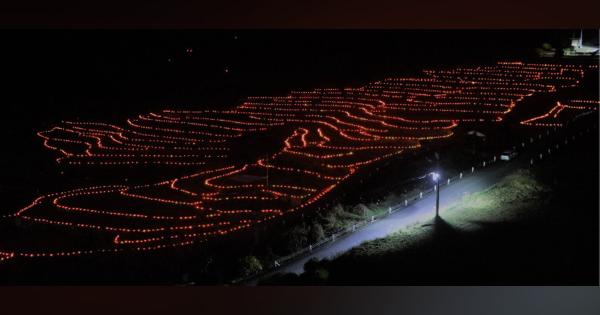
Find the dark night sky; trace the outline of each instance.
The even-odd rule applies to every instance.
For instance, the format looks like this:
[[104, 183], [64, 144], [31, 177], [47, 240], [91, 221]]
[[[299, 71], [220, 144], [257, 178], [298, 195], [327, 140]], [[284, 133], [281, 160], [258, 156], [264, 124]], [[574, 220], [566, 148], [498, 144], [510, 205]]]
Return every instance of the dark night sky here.
[[30, 0], [5, 2], [0, 7], [0, 25], [6, 26], [31, 27], [41, 26], [52, 27], [183, 27], [252, 28], [320, 28], [343, 27], [358, 28], [371, 27], [384, 28], [395, 27], [422, 28], [451, 27], [455, 28], [558, 27], [597, 27], [598, 2], [593, 0], [578, 1], [578, 5], [561, 1], [523, 0], [488, 1], [468, 0], [446, 1], [441, 0], [423, 1], [408, 1], [380, 0], [362, 1], [352, 0], [290, 1], [256, 0], [252, 1], [226, 0], [208, 2], [176, 0], [170, 1], [86, 1], [64, 0], [52, 1]]

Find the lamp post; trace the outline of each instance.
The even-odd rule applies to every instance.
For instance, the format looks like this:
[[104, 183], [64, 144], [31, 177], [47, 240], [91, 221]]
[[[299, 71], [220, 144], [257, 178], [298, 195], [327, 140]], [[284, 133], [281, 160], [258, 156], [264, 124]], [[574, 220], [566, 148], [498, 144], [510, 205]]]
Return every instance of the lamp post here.
[[[432, 178], [434, 181], [436, 188], [436, 202], [435, 219], [439, 219], [439, 205], [440, 187], [439, 183], [440, 175], [439, 171], [434, 171], [436, 172], [432, 172]], [[436, 150], [435, 154], [436, 162], [436, 169], [439, 170], [439, 164], [440, 156], [438, 152]]]
[[439, 182], [440, 174], [437, 172], [432, 172], [431, 175], [433, 180], [435, 184], [436, 196], [436, 200], [435, 217], [436, 219], [439, 218], [439, 203], [440, 189]]

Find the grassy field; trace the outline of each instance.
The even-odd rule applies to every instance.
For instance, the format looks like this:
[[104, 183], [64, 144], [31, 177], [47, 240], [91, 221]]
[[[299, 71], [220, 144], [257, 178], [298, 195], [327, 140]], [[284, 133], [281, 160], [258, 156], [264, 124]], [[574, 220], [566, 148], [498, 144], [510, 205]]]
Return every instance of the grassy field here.
[[521, 169], [506, 177], [488, 190], [466, 196], [459, 202], [442, 212], [443, 219], [413, 226], [381, 239], [367, 242], [332, 260], [310, 261], [305, 266], [306, 272], [300, 276], [286, 275], [267, 280], [265, 284], [397, 285], [426, 284], [490, 285], [598, 285], [598, 136], [593, 134], [562, 151], [532, 169]]
[[462, 200], [442, 212], [443, 222], [431, 222], [413, 226], [407, 229], [396, 232], [388, 237], [368, 242], [350, 251], [347, 255], [359, 257], [383, 255], [416, 247], [422, 242], [434, 239], [439, 225], [464, 233], [475, 232], [490, 224], [520, 220], [534, 215], [533, 211], [541, 211], [545, 195], [550, 191], [543, 184], [536, 180], [532, 173], [527, 170], [521, 170], [506, 177], [500, 182], [487, 190], [464, 196]]

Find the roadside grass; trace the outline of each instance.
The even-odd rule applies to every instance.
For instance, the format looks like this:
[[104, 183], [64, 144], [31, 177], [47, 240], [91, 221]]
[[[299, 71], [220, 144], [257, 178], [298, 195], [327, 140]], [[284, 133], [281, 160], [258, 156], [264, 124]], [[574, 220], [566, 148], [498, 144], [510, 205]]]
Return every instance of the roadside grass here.
[[343, 205], [339, 203], [333, 206], [331, 210], [321, 217], [321, 221], [327, 233], [333, 233], [365, 220], [369, 220], [373, 216], [378, 217], [387, 213], [390, 207], [403, 204], [405, 199], [415, 198], [424, 188], [422, 184], [405, 192], [390, 192], [378, 202], [361, 203], [354, 205]]
[[[474, 232], [486, 224], [504, 222], [517, 219], [521, 220], [534, 215], [543, 208], [545, 197], [549, 190], [544, 184], [537, 180], [529, 170], [521, 169], [503, 178], [499, 183], [483, 191], [466, 195], [459, 201], [441, 212], [446, 225], [462, 232]], [[384, 255], [394, 252], [400, 251], [420, 244], [435, 237], [435, 225], [432, 220], [414, 225], [398, 231], [386, 237], [366, 242], [341, 255], [351, 257]]]
[[505, 177], [499, 182], [486, 190], [463, 196], [462, 200], [453, 205], [444, 212], [444, 219], [451, 225], [458, 228], [466, 230], [475, 228], [479, 225], [474, 222], [493, 222], [510, 221], [519, 218], [530, 216], [536, 214], [533, 212], [542, 208], [541, 206], [550, 190], [546, 185], [539, 181], [533, 173], [527, 169], [520, 169], [515, 172]]
[[[441, 212], [445, 222], [453, 228], [465, 232], [473, 232], [485, 224], [512, 221], [536, 212], [545, 193], [549, 191], [547, 187], [540, 183], [528, 169], [521, 169], [507, 176], [493, 186], [484, 191], [466, 195], [458, 202]], [[364, 220], [368, 220], [373, 216], [378, 216], [387, 212], [389, 206], [402, 203], [404, 199], [416, 195], [423, 187], [416, 187], [405, 193], [390, 193], [380, 202], [359, 203], [356, 206], [337, 204], [315, 221], [297, 226], [284, 235], [285, 244], [282, 252], [287, 253], [295, 251], [322, 240], [326, 236], [349, 227]], [[417, 247], [425, 241], [431, 240], [435, 235], [434, 226], [430, 220], [423, 222], [418, 222], [383, 238], [366, 242], [339, 256], [354, 257], [384, 255], [413, 247]], [[268, 265], [270, 258], [263, 258], [264, 263]], [[520, 211], [526, 207], [527, 211]]]

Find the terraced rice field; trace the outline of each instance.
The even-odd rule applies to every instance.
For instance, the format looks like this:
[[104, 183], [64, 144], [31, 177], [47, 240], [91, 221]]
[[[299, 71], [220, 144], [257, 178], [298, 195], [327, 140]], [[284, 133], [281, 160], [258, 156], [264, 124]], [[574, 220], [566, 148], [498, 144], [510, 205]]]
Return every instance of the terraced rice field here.
[[[552, 93], [564, 88], [578, 86], [584, 76], [599, 71], [597, 66], [508, 62], [500, 62], [495, 65], [424, 71], [420, 77], [396, 77], [370, 83], [358, 88], [320, 89], [309, 91], [295, 91], [283, 96], [251, 97], [232, 109], [188, 111], [172, 109], [142, 114], [120, 122], [81, 122], [65, 121], [60, 125], [38, 133], [46, 149], [57, 151], [56, 162], [72, 168], [89, 167], [101, 170], [118, 167], [139, 168], [143, 171], [195, 169], [193, 172], [139, 185], [119, 184], [87, 187], [43, 195], [5, 216], [5, 220], [19, 219], [30, 223], [29, 227], [41, 225], [67, 231], [71, 235], [81, 230], [92, 231], [97, 238], [88, 244], [78, 238], [30, 242], [1, 241], [0, 260], [24, 258], [71, 256], [134, 251], [148, 251], [214, 241], [225, 235], [298, 211], [309, 211], [311, 206], [359, 170], [371, 164], [419, 148], [423, 140], [444, 139], [453, 136], [453, 129], [463, 122], [499, 122], [526, 98], [539, 93]], [[522, 125], [561, 126], [565, 120], [584, 112], [597, 111], [599, 100], [573, 100], [568, 103], [559, 103], [549, 112], [523, 121]], [[278, 151], [263, 150], [264, 138], [277, 139]], [[252, 151], [254, 158], [249, 161], [237, 157]]]

